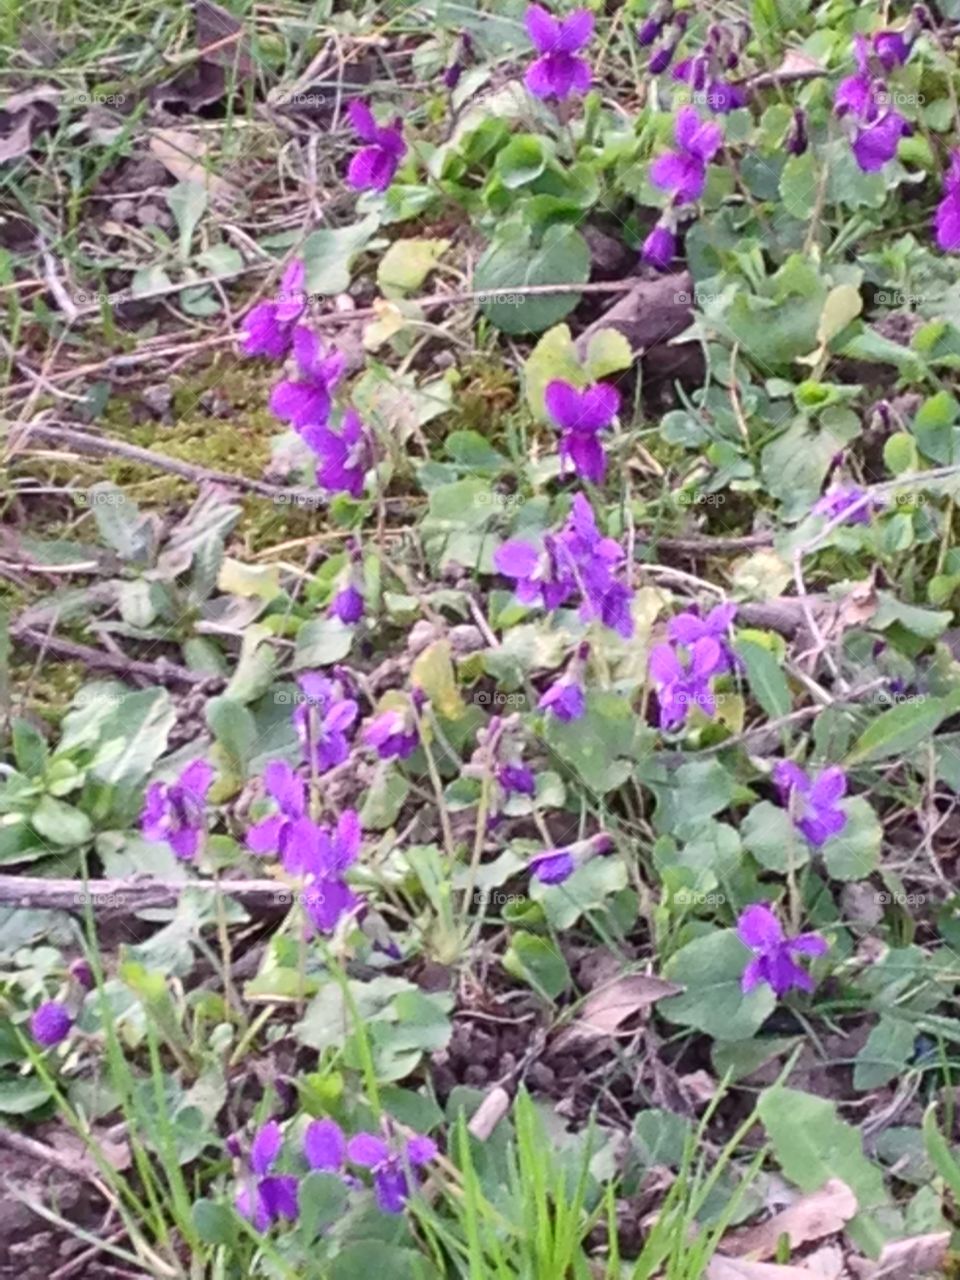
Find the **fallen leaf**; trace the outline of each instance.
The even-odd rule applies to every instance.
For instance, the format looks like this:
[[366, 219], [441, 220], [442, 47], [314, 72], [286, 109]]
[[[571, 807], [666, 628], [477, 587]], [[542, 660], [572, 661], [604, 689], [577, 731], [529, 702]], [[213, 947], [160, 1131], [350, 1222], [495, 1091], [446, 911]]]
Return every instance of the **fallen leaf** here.
[[659, 999], [680, 993], [683, 989], [678, 985], [652, 975], [636, 974], [620, 977], [591, 993], [586, 999], [576, 1020], [556, 1037], [555, 1046], [556, 1051], [565, 1051], [576, 1045], [615, 1034], [623, 1022], [640, 1011], [648, 1008]]
[[848, 1276], [844, 1262], [843, 1251], [840, 1245], [835, 1244], [822, 1246], [804, 1257], [804, 1266], [810, 1273], [813, 1280], [844, 1280]]
[[182, 182], [195, 182], [205, 187], [211, 199], [225, 201], [239, 198], [240, 191], [231, 184], [211, 171], [204, 161], [205, 147], [202, 139], [186, 130], [160, 128], [152, 131], [149, 143], [151, 152], [175, 179]]
[[950, 1232], [942, 1232], [907, 1238], [885, 1244], [877, 1261], [860, 1258], [848, 1258], [848, 1266], [862, 1280], [917, 1280], [922, 1276], [942, 1272], [950, 1240]]
[[799, 50], [788, 50], [776, 71], [777, 76], [784, 77], [798, 74], [818, 72], [823, 70], [821, 63], [809, 55]]
[[198, 0], [195, 7], [196, 19], [196, 42], [202, 60], [228, 68], [234, 67], [238, 76], [245, 78], [253, 76], [255, 68], [249, 52], [250, 46], [242, 24], [229, 12], [211, 0]]
[[706, 1272], [706, 1280], [812, 1280], [812, 1273], [804, 1267], [747, 1261], [718, 1254], [711, 1259]]
[[795, 1202], [763, 1223], [728, 1235], [722, 1242], [724, 1250], [739, 1257], [750, 1255], [763, 1260], [776, 1254], [780, 1238], [786, 1236], [792, 1249], [838, 1233], [857, 1212], [857, 1200], [851, 1189], [839, 1179], [829, 1179], [820, 1190], [800, 1196]]
[[32, 139], [32, 116], [31, 112], [25, 112], [8, 135], [0, 139], [0, 163], [5, 163], [18, 158], [28, 153]]

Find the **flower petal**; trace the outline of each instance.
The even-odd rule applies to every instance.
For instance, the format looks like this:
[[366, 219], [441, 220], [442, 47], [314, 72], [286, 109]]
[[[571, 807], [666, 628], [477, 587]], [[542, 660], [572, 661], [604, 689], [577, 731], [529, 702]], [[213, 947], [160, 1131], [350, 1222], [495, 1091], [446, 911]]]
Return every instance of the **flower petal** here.
[[313, 1120], [305, 1132], [303, 1142], [304, 1155], [311, 1169], [326, 1171], [338, 1171], [345, 1162], [347, 1151], [347, 1142], [342, 1130], [338, 1124], [331, 1119]]
[[372, 1168], [387, 1161], [390, 1153], [386, 1143], [376, 1135], [369, 1133], [360, 1133], [351, 1138], [348, 1143], [347, 1150], [349, 1162], [365, 1167]]
[[757, 903], [747, 907], [741, 914], [737, 923], [737, 934], [741, 942], [748, 947], [756, 949], [769, 949], [782, 941], [783, 935], [782, 926], [774, 913], [767, 905]]

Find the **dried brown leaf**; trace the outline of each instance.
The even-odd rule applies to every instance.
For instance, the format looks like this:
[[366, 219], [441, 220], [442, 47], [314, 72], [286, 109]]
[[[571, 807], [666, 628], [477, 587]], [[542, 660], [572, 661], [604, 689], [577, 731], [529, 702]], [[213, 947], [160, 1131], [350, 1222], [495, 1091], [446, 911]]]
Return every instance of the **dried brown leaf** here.
[[783, 1265], [749, 1261], [717, 1254], [711, 1259], [706, 1272], [706, 1280], [812, 1280], [812, 1273], [804, 1267], [791, 1265]]
[[680, 993], [682, 987], [652, 975], [635, 974], [620, 977], [592, 992], [586, 999], [576, 1020], [558, 1035], [555, 1044], [556, 1051], [565, 1051], [577, 1045], [615, 1034], [624, 1022], [637, 1013], [647, 1009], [659, 999]]
[[858, 1258], [848, 1259], [851, 1269], [863, 1280], [917, 1280], [921, 1276], [939, 1273], [943, 1268], [950, 1241], [950, 1232], [941, 1232], [907, 1238], [885, 1244], [877, 1261]]
[[202, 139], [186, 130], [160, 128], [152, 131], [149, 143], [150, 150], [156, 158], [177, 181], [195, 182], [205, 187], [211, 198], [225, 201], [239, 198], [239, 190], [224, 179], [213, 173], [205, 162], [206, 151]]
[[787, 1236], [791, 1249], [796, 1249], [807, 1243], [820, 1240], [841, 1231], [845, 1224], [857, 1213], [857, 1200], [852, 1190], [839, 1179], [830, 1179], [820, 1190], [802, 1196], [792, 1204], [763, 1223], [728, 1235], [722, 1242], [724, 1250], [739, 1257], [750, 1255], [762, 1259], [771, 1257], [776, 1253], [780, 1237]]

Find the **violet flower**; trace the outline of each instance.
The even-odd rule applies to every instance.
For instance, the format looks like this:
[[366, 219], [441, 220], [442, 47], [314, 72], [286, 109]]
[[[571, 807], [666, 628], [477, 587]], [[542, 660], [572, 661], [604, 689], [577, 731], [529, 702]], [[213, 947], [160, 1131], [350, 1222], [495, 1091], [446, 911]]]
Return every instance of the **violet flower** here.
[[[834, 485], [812, 507], [812, 513], [825, 516], [831, 521], [841, 516], [867, 496], [866, 491], [855, 485]], [[872, 507], [876, 504], [874, 498], [862, 504], [845, 519], [844, 523], [868, 525], [870, 521]]]
[[877, 172], [895, 157], [901, 137], [912, 135], [912, 128], [901, 114], [893, 109], [880, 115], [873, 123], [863, 126], [857, 131], [852, 144], [852, 149], [859, 168], [864, 172]]
[[274, 300], [257, 304], [244, 318], [242, 334], [243, 338], [242, 350], [247, 356], [263, 355], [273, 359], [283, 359], [291, 349], [293, 328], [306, 309], [307, 299], [304, 292], [305, 276], [305, 263], [296, 258], [288, 266], [282, 276], [279, 290]]
[[565, 882], [576, 870], [594, 857], [610, 854], [615, 847], [612, 838], [605, 833], [600, 833], [564, 848], [548, 850], [531, 858], [527, 865], [527, 869], [533, 877], [544, 884], [551, 885]]
[[669, 224], [662, 219], [654, 226], [641, 247], [641, 261], [661, 272], [668, 271], [676, 255], [676, 234]]
[[141, 816], [141, 831], [145, 838], [152, 841], [165, 841], [179, 860], [190, 860], [197, 854], [204, 828], [206, 796], [214, 776], [213, 766], [203, 760], [195, 760], [185, 767], [176, 781], [170, 784], [155, 782], [148, 788]]
[[306, 326], [298, 325], [293, 334], [293, 348], [300, 378], [282, 380], [272, 391], [269, 402], [271, 411], [283, 421], [288, 421], [296, 429], [325, 425], [329, 417], [332, 400], [332, 392], [342, 377], [345, 369], [345, 356], [339, 351], [326, 352], [318, 336]]
[[335, 593], [329, 609], [329, 615], [337, 618], [346, 625], [353, 625], [362, 618], [365, 605], [364, 596], [361, 590], [350, 581], [345, 586]]
[[347, 181], [356, 191], [369, 190], [383, 192], [389, 187], [407, 150], [401, 131], [402, 121], [399, 116], [387, 127], [378, 126], [368, 105], [360, 100], [349, 103], [348, 113], [355, 131], [366, 145], [353, 156], [348, 169]]
[[344, 880], [345, 873], [355, 862], [359, 853], [362, 838], [359, 815], [353, 810], [346, 810], [341, 814], [336, 827], [331, 832], [321, 828], [322, 839], [316, 848], [310, 850], [304, 860], [305, 882], [303, 900], [306, 913], [313, 927], [322, 933], [331, 933], [343, 916], [355, 910], [360, 901]]
[[308, 762], [312, 761], [320, 772], [324, 772], [345, 761], [349, 753], [346, 733], [356, 718], [359, 708], [354, 700], [342, 697], [339, 686], [327, 678], [316, 673], [307, 673], [298, 680], [305, 701], [294, 710], [293, 722]]
[[792, 123], [784, 144], [787, 153], [793, 155], [801, 155], [805, 153], [809, 146], [806, 123], [806, 114], [801, 108], [795, 108]]
[[741, 981], [742, 990], [746, 995], [762, 983], [768, 984], [779, 999], [795, 988], [809, 992], [814, 989], [814, 982], [808, 973], [795, 962], [794, 955], [820, 956], [826, 953], [828, 946], [826, 940], [816, 933], [804, 933], [792, 939], [785, 937], [782, 926], [772, 911], [764, 904], [755, 904], [746, 908], [739, 917], [737, 931], [740, 941], [754, 952], [754, 958], [747, 963]]
[[[384, 710], [372, 719], [363, 733], [363, 740], [366, 745], [374, 748], [381, 759], [405, 759], [412, 755], [419, 744], [419, 732], [412, 705], [405, 708], [394, 707]], [[416, 689], [413, 696], [419, 707], [424, 701], [422, 690]]]
[[633, 635], [632, 594], [628, 586], [615, 575], [626, 556], [616, 540], [601, 535], [597, 528], [593, 511], [587, 499], [579, 493], [574, 499], [571, 512], [561, 537], [564, 550], [571, 564], [583, 597], [579, 612], [584, 623], [596, 619], [628, 640]]
[[854, 37], [854, 55], [858, 70], [855, 74], [841, 81], [834, 94], [834, 112], [839, 118], [849, 113], [859, 120], [867, 120], [871, 112], [876, 110], [874, 83], [869, 68], [869, 45], [865, 37], [858, 33]]
[[872, 38], [873, 50], [885, 70], [889, 72], [905, 64], [909, 57], [911, 46], [903, 32], [891, 30], [884, 30], [875, 33]]
[[575, 589], [575, 581], [570, 567], [562, 556], [560, 540], [556, 536], [545, 535], [542, 550], [521, 539], [508, 539], [494, 552], [494, 564], [499, 573], [516, 580], [515, 592], [518, 602], [527, 605], [541, 603], [546, 610], [552, 612], [566, 601]]
[[353, 407], [345, 409], [338, 431], [334, 431], [324, 423], [307, 428], [301, 432], [303, 439], [321, 460], [316, 473], [317, 483], [329, 492], [345, 492], [355, 499], [361, 497], [367, 472], [372, 464], [372, 446], [368, 435]]
[[609, 426], [619, 410], [620, 396], [614, 387], [605, 383], [596, 383], [581, 391], [564, 380], [554, 380], [547, 385], [544, 395], [545, 407], [550, 418], [561, 430], [559, 449], [562, 467], [569, 462], [580, 477], [596, 484], [602, 483], [606, 467], [606, 459], [602, 446], [597, 438], [598, 432]]
[[347, 1142], [341, 1127], [333, 1119], [326, 1118], [311, 1121], [303, 1136], [303, 1151], [305, 1159], [312, 1170], [335, 1173], [339, 1173], [346, 1161], [347, 1149]]
[[647, 18], [636, 30], [636, 39], [640, 47], [649, 47], [659, 38], [666, 24], [666, 19], [654, 15]]
[[586, 710], [585, 690], [578, 677], [574, 675], [565, 675], [550, 685], [538, 701], [538, 708], [547, 711], [561, 721], [567, 723], [580, 719]]
[[439, 1150], [432, 1139], [422, 1136], [414, 1136], [392, 1147], [373, 1133], [360, 1133], [351, 1138], [346, 1146], [350, 1163], [369, 1169], [372, 1175], [375, 1195], [379, 1206], [386, 1213], [401, 1213], [411, 1192], [409, 1173], [434, 1160]]
[[266, 1232], [272, 1224], [282, 1218], [294, 1222], [299, 1214], [299, 1186], [297, 1178], [291, 1175], [278, 1175], [270, 1173], [279, 1154], [282, 1143], [281, 1130], [276, 1120], [271, 1120], [257, 1131], [250, 1149], [249, 1164], [253, 1177], [242, 1185], [235, 1198], [235, 1207], [238, 1213], [248, 1221], [261, 1233]]
[[782, 802], [788, 810], [796, 828], [817, 848], [844, 830], [848, 820], [839, 803], [846, 793], [847, 781], [844, 771], [838, 766], [828, 766], [814, 780], [795, 762], [787, 760], [778, 762], [773, 771], [773, 780], [780, 793]]
[[705, 637], [713, 638], [720, 647], [721, 661], [715, 674], [732, 669], [736, 662], [727, 642], [729, 630], [737, 611], [736, 604], [726, 603], [715, 607], [703, 618], [696, 608], [677, 614], [668, 625], [668, 636], [671, 641], [689, 648]]
[[45, 1049], [54, 1047], [68, 1037], [73, 1025], [73, 1019], [68, 1009], [62, 1002], [51, 1000], [42, 1003], [31, 1016], [29, 1025], [31, 1035], [36, 1044]]
[[649, 671], [657, 692], [660, 726], [665, 729], [672, 729], [685, 722], [691, 707], [697, 706], [711, 719], [715, 712], [715, 701], [709, 681], [724, 668], [724, 657], [720, 644], [713, 637], [705, 636], [693, 643], [683, 657], [671, 644], [662, 644], [655, 647], [650, 654]]
[[667, 152], [655, 159], [650, 168], [650, 180], [657, 188], [674, 193], [674, 204], [693, 203], [701, 197], [705, 188], [707, 165], [722, 145], [723, 134], [719, 125], [712, 122], [702, 122], [695, 108], [687, 106], [680, 110], [675, 120], [674, 137], [679, 150]]
[[536, 782], [532, 770], [525, 766], [515, 763], [502, 763], [495, 768], [495, 779], [506, 795], [517, 794], [534, 797], [536, 789]]
[[525, 76], [525, 84], [529, 92], [538, 98], [563, 100], [574, 94], [582, 95], [591, 87], [592, 75], [589, 63], [577, 55], [593, 35], [594, 15], [586, 9], [578, 9], [561, 21], [540, 5], [534, 4], [528, 7], [525, 14], [525, 25], [530, 39], [540, 56], [529, 67]]
[[271, 761], [264, 769], [264, 785], [267, 793], [277, 805], [279, 812], [249, 827], [246, 839], [247, 847], [257, 855], [277, 854], [288, 872], [294, 874], [302, 869], [303, 860], [309, 849], [316, 846], [322, 831], [306, 816], [306, 787], [300, 776], [285, 761]]
[[935, 229], [937, 245], [944, 252], [960, 252], [960, 151], [955, 151], [951, 154], [950, 167], [944, 179], [944, 194], [937, 207], [935, 218]]

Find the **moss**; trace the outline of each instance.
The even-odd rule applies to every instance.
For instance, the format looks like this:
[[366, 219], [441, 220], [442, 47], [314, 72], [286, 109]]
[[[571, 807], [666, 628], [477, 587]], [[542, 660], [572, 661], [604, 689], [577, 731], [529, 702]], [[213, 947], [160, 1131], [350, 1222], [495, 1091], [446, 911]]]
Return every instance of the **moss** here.
[[59, 724], [77, 690], [84, 684], [99, 676], [82, 663], [73, 661], [66, 661], [47, 654], [38, 671], [34, 673], [36, 655], [27, 653], [23, 661], [10, 664], [10, 687], [21, 692], [29, 690], [28, 710], [52, 724]]

